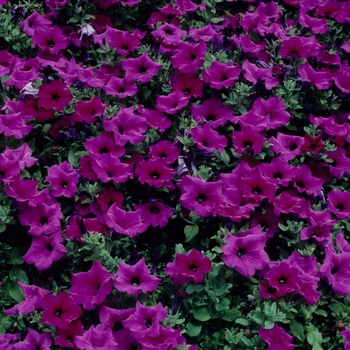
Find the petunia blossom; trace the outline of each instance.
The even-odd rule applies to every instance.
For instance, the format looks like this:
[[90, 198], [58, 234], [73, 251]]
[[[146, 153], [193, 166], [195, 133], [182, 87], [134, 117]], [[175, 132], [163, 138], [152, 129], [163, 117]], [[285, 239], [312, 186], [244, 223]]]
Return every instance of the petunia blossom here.
[[174, 262], [169, 262], [166, 266], [165, 273], [171, 277], [173, 283], [181, 285], [186, 283], [187, 281], [192, 282], [196, 284], [201, 282], [204, 280], [205, 274], [211, 271], [212, 265], [210, 259], [206, 257], [199, 250], [192, 249], [188, 254], [176, 253]]
[[121, 292], [126, 292], [130, 295], [136, 296], [142, 293], [152, 292], [152, 291], [156, 290], [158, 286], [162, 279], [156, 277], [151, 274], [145, 263], [145, 259], [143, 258], [138, 262], [134, 265], [128, 265], [122, 262], [119, 262], [118, 268], [115, 279], [112, 280], [116, 289]]
[[283, 329], [285, 328], [280, 327], [275, 323], [272, 329], [270, 329], [260, 328], [260, 329], [258, 333], [261, 338], [268, 344], [268, 350], [290, 350], [294, 349], [294, 345], [292, 344], [293, 338], [294, 337], [290, 335]]
[[103, 267], [99, 261], [94, 261], [91, 269], [87, 272], [80, 272], [73, 275], [71, 281], [71, 285], [70, 293], [76, 303], [83, 304], [83, 308], [86, 310], [91, 310], [104, 301], [107, 295], [111, 293], [112, 289], [112, 285], [111, 280], [113, 277], [113, 275], [109, 273]]
[[261, 270], [265, 268], [269, 262], [268, 256], [264, 249], [266, 242], [266, 236], [262, 234], [260, 226], [257, 226], [244, 232], [244, 236], [234, 236], [229, 233], [226, 237], [226, 243], [224, 247], [222, 247], [223, 254], [222, 258], [225, 264], [229, 267], [233, 267], [238, 272], [246, 277], [254, 276], [256, 270]]

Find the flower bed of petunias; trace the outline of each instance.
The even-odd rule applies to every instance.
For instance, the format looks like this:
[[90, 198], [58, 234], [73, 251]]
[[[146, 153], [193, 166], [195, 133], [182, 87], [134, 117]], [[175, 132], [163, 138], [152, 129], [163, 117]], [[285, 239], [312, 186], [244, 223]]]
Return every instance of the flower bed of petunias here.
[[230, 0], [78, 0], [0, 1], [0, 350], [75, 349], [133, 350], [302, 349], [350, 349], [350, 58], [350, 0], [280, 0], [276, 1]]

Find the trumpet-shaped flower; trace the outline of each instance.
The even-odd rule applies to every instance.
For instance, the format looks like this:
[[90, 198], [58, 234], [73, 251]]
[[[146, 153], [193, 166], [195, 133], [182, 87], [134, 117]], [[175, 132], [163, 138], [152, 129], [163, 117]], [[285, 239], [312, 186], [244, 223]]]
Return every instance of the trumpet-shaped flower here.
[[192, 249], [188, 254], [176, 253], [174, 262], [167, 263], [165, 272], [172, 278], [172, 283], [181, 285], [184, 284], [188, 281], [196, 284], [202, 282], [204, 278], [206, 273], [211, 272], [212, 264], [209, 258], [205, 257], [202, 253], [194, 249]]
[[254, 276], [256, 270], [262, 270], [268, 265], [269, 261], [268, 254], [263, 250], [266, 243], [266, 236], [262, 234], [260, 226], [257, 226], [244, 232], [244, 236], [235, 236], [228, 234], [226, 238], [226, 245], [222, 248], [223, 254], [222, 258], [225, 264], [229, 267], [233, 267], [238, 272], [246, 277]]
[[151, 274], [145, 263], [145, 259], [143, 258], [138, 262], [134, 265], [131, 266], [119, 261], [119, 266], [117, 272], [116, 277], [113, 281], [115, 287], [118, 291], [122, 292], [126, 292], [131, 295], [135, 296], [141, 293], [145, 293], [154, 291], [158, 286], [161, 280]]
[[108, 273], [102, 266], [99, 261], [94, 261], [91, 269], [87, 272], [82, 272], [75, 274], [72, 276], [70, 293], [76, 303], [83, 304], [83, 308], [86, 310], [91, 310], [98, 305], [102, 303], [105, 299], [107, 295], [111, 293], [112, 289], [111, 279], [113, 278], [113, 275]]

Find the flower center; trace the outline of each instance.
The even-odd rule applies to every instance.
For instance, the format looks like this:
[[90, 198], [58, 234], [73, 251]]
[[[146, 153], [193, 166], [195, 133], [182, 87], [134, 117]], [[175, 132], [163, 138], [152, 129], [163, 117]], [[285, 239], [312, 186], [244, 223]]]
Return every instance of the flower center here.
[[286, 282], [286, 278], [285, 277], [281, 277], [279, 280], [280, 285], [281, 284], [285, 284]]
[[47, 244], [46, 246], [46, 250], [50, 252], [54, 251], [53, 250], [53, 248], [51, 244]]
[[159, 178], [159, 174], [157, 172], [153, 172], [150, 174], [152, 179], [158, 179]]
[[201, 203], [205, 201], [207, 197], [206, 196], [205, 194], [198, 194], [197, 198], [196, 199], [198, 203]]
[[240, 258], [246, 254], [247, 253], [246, 249], [242, 248], [240, 248], [237, 252], [237, 256]]
[[40, 220], [40, 224], [43, 226], [47, 224], [48, 222], [48, 218], [46, 217], [41, 217]]
[[130, 283], [134, 286], [139, 286], [141, 282], [139, 278], [140, 277], [135, 276], [131, 278]]
[[344, 210], [344, 205], [342, 203], [338, 203], [340, 204], [337, 204], [336, 208], [339, 212], [340, 211]]
[[146, 67], [142, 66], [140, 67], [139, 67], [138, 71], [140, 72], [138, 73], [144, 74], [142, 73], [146, 73], [147, 69]]
[[261, 194], [262, 190], [260, 187], [256, 186], [252, 189], [252, 192], [255, 194]]
[[198, 267], [194, 264], [192, 264], [189, 266], [189, 270], [196, 272]]
[[150, 212], [153, 213], [159, 213], [159, 208], [157, 206], [153, 206], [152, 208], [151, 206]]
[[116, 322], [114, 325], [112, 330], [117, 333], [118, 332], [120, 332], [123, 328], [122, 323], [120, 322]]
[[336, 266], [334, 266], [331, 271], [331, 274], [334, 275], [338, 272], [338, 267]]

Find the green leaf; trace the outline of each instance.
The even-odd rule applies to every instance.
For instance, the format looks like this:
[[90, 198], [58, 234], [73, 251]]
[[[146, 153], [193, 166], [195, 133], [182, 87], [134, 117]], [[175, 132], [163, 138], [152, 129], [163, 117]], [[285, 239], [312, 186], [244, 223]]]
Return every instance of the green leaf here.
[[245, 326], [248, 326], [249, 325], [249, 321], [243, 318], [237, 318], [235, 321], [235, 323]]
[[219, 303], [215, 304], [215, 309], [219, 312], [229, 308], [230, 302], [227, 298], [224, 298], [220, 300]]
[[200, 333], [202, 329], [202, 325], [200, 324], [194, 324], [190, 322], [188, 322], [186, 326], [186, 330], [187, 334], [191, 337], [195, 337]]
[[5, 260], [7, 264], [14, 265], [19, 265], [23, 263], [22, 255], [23, 255], [21, 248], [17, 247], [13, 247], [15, 248], [11, 248], [11, 250], [5, 252]]
[[226, 321], [231, 322], [237, 318], [241, 313], [241, 312], [236, 309], [228, 309], [230, 310], [226, 310], [222, 318], [222, 319]]
[[26, 273], [17, 266], [14, 266], [11, 270], [9, 275], [10, 279], [14, 282], [17, 282], [18, 280], [25, 284], [29, 284], [29, 281], [27, 276]]
[[191, 294], [195, 292], [199, 292], [203, 291], [204, 288], [203, 285], [190, 285], [186, 288], [186, 292], [189, 294]]
[[23, 292], [22, 290], [17, 283], [15, 283], [10, 287], [9, 292], [10, 295], [15, 301], [20, 302], [24, 300]]
[[195, 318], [199, 321], [204, 322], [209, 320], [210, 318], [211, 320], [211, 316], [207, 308], [203, 307], [199, 308], [195, 308], [191, 310], [191, 312]]
[[275, 323], [273, 321], [267, 320], [264, 322], [264, 328], [267, 329], [271, 329], [273, 328]]
[[290, 329], [293, 335], [300, 340], [303, 340], [304, 330], [304, 329], [301, 323], [300, 323], [294, 319], [291, 322]]
[[321, 344], [322, 342], [322, 336], [318, 329], [315, 326], [311, 325], [310, 324], [307, 334], [307, 341], [310, 345], [314, 346], [316, 344]]
[[198, 234], [199, 230], [198, 226], [196, 225], [186, 225], [184, 229], [185, 238], [185, 242], [189, 242], [190, 241]]

